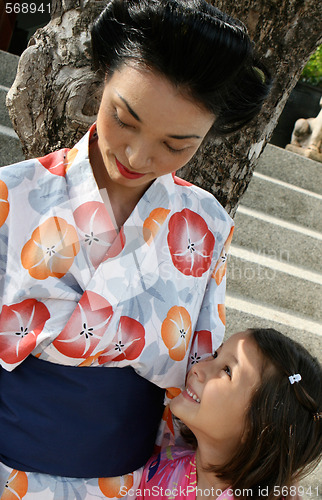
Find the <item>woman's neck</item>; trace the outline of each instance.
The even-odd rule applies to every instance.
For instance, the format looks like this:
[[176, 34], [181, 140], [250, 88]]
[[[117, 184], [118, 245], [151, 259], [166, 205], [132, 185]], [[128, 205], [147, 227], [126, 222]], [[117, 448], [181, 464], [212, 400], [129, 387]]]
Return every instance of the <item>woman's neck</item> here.
[[128, 218], [146, 190], [146, 187], [139, 187], [136, 189], [111, 182], [106, 170], [102, 157], [100, 153], [97, 140], [91, 144], [89, 153], [90, 161], [95, 179], [105, 204], [106, 205], [106, 199], [108, 199], [109, 211], [112, 210], [116, 226], [120, 229]]

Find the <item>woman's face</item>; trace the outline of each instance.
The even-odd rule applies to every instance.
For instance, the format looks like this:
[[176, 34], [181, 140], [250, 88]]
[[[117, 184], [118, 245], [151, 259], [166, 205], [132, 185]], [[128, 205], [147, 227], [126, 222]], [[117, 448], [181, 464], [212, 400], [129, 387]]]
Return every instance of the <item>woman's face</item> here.
[[228, 450], [235, 450], [243, 436], [245, 421], [245, 415], [250, 403], [253, 392], [260, 383], [261, 378], [262, 356], [253, 338], [245, 331], [232, 336], [218, 349], [216, 357], [210, 357], [203, 361], [193, 365], [187, 376], [186, 389], [178, 396], [171, 401], [170, 406], [172, 412], [186, 424], [195, 435], [199, 443], [206, 442], [211, 446], [218, 446], [223, 443]]
[[184, 96], [166, 79], [152, 71], [129, 64], [121, 67], [106, 81], [97, 119], [98, 147], [106, 170], [109, 183], [144, 191], [156, 177], [179, 170], [189, 161], [197, 150], [214, 121], [214, 116]]

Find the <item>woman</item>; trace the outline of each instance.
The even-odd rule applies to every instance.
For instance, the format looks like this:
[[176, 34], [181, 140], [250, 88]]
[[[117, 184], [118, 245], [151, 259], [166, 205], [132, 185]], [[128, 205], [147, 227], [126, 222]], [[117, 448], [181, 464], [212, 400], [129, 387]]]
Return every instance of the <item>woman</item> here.
[[[241, 127], [258, 112], [269, 88], [266, 70], [254, 61], [250, 42], [243, 26], [203, 1], [131, 1], [111, 0], [94, 25], [92, 35], [94, 60], [104, 82], [103, 95], [96, 123], [74, 149], [55, 152], [45, 157], [1, 169], [1, 281], [0, 356], [2, 368], [0, 379], [0, 451], [3, 500], [14, 494], [26, 499], [83, 499], [120, 497], [120, 486], [134, 488], [139, 484], [142, 467], [151, 454], [163, 409], [164, 388], [183, 387], [188, 361], [193, 363], [220, 345], [224, 331], [225, 260], [233, 229], [232, 220], [212, 195], [175, 177], [174, 172], [188, 162], [208, 134], [224, 135]], [[159, 439], [173, 440], [171, 422], [166, 415]]]

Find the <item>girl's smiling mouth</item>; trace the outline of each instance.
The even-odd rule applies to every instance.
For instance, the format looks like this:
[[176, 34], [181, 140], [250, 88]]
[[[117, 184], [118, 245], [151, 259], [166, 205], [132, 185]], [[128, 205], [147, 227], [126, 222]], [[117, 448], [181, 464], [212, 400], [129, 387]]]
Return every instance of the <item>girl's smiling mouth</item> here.
[[184, 392], [183, 391], [183, 395], [186, 395], [186, 393], [188, 397], [197, 403], [200, 404], [201, 401], [199, 397], [187, 386]]

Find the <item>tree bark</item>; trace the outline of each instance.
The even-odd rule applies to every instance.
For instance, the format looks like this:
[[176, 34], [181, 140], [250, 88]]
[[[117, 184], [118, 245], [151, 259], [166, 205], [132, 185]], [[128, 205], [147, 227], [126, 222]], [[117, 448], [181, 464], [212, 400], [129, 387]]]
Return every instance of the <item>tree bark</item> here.
[[[308, 59], [322, 41], [322, 12], [320, 0], [242, 0], [238, 3], [234, 0], [214, 0], [210, 2], [245, 23], [254, 42], [259, 56], [271, 71], [274, 81], [271, 93], [260, 115], [241, 131], [224, 140], [217, 140], [204, 144], [193, 160], [180, 171], [179, 175], [213, 193], [230, 214], [234, 215], [238, 202], [248, 186], [258, 158], [270, 137], [291, 91], [295, 85]], [[105, 0], [52, 0], [52, 21], [45, 27], [37, 31], [20, 60], [16, 79], [7, 99], [10, 115], [27, 157], [40, 156], [60, 147], [72, 147], [94, 121], [100, 98], [99, 80], [91, 70], [89, 35], [91, 23], [105, 5]]]

